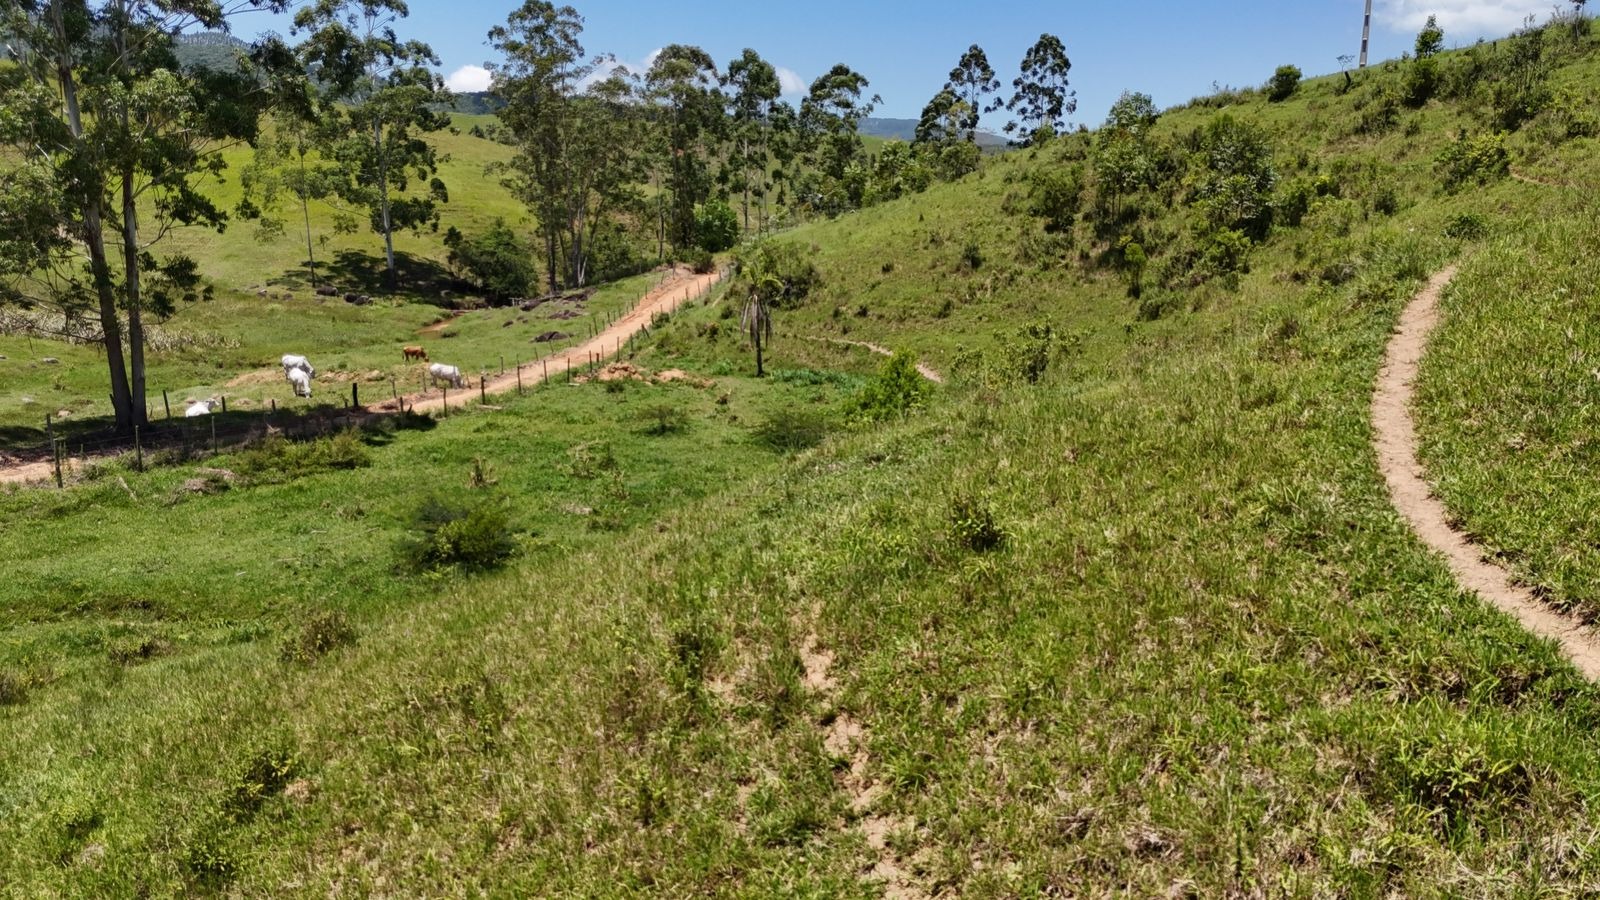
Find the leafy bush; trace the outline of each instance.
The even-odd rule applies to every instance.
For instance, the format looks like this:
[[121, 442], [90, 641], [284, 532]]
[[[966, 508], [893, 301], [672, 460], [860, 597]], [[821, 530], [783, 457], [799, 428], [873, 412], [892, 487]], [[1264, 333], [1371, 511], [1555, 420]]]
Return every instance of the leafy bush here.
[[949, 512], [952, 539], [959, 548], [978, 553], [984, 553], [999, 549], [1004, 546], [1008, 536], [1002, 527], [997, 523], [993, 509], [988, 502], [970, 493], [959, 493], [952, 500]]
[[708, 274], [716, 270], [715, 258], [712, 253], [706, 250], [696, 250], [687, 254], [684, 261], [696, 274]]
[[344, 614], [335, 610], [316, 612], [306, 620], [298, 631], [283, 642], [280, 649], [280, 659], [287, 662], [309, 663], [336, 649], [356, 643], [357, 633]]
[[1082, 172], [1077, 168], [1041, 167], [1032, 174], [1029, 212], [1034, 216], [1044, 220], [1045, 230], [1049, 235], [1070, 231], [1078, 213], [1082, 191]]
[[1416, 108], [1423, 106], [1436, 94], [1441, 81], [1439, 61], [1429, 57], [1414, 60], [1406, 70], [1402, 87], [1402, 98], [1406, 105]]
[[678, 405], [663, 403], [651, 406], [641, 411], [640, 416], [644, 423], [645, 433], [655, 436], [662, 436], [680, 432], [686, 429], [689, 421], [687, 413]]
[[710, 253], [722, 252], [732, 248], [739, 242], [740, 226], [737, 213], [725, 202], [718, 200], [703, 204], [696, 212], [695, 219], [696, 241], [699, 248]]
[[876, 421], [904, 415], [920, 407], [930, 391], [930, 386], [917, 370], [914, 356], [902, 351], [894, 354], [880, 369], [878, 375], [863, 388], [853, 401], [854, 410], [865, 419]]
[[830, 424], [828, 418], [820, 412], [802, 407], [791, 407], [785, 406], [771, 413], [753, 432], [755, 441], [779, 453], [792, 453], [811, 448], [821, 443], [827, 436]]
[[334, 436], [307, 441], [291, 441], [279, 436], [273, 436], [239, 453], [235, 463], [240, 473], [254, 483], [281, 483], [326, 471], [348, 470], [370, 466], [371, 462], [367, 449], [354, 429], [349, 429]]
[[490, 297], [503, 300], [528, 294], [538, 281], [537, 254], [501, 219], [496, 219], [487, 231], [469, 237], [452, 227], [443, 239], [448, 251], [447, 260], [452, 267], [462, 269]]
[[235, 822], [241, 822], [253, 815], [268, 798], [281, 792], [300, 770], [300, 763], [294, 750], [285, 744], [277, 744], [254, 751], [238, 769], [229, 785], [222, 804], [223, 813]]
[[1298, 67], [1291, 65], [1284, 65], [1277, 68], [1266, 86], [1266, 92], [1269, 102], [1279, 102], [1289, 99], [1298, 89], [1302, 76], [1302, 72]]
[[1038, 384], [1047, 372], [1058, 346], [1058, 336], [1053, 326], [1047, 323], [1032, 323], [1018, 331], [1013, 347], [1016, 369], [1021, 378], [1029, 384]]
[[516, 545], [510, 530], [508, 513], [497, 497], [487, 496], [464, 502], [429, 498], [417, 509], [412, 518], [413, 536], [402, 541], [398, 550], [403, 567], [417, 572], [437, 572], [455, 568], [472, 571], [498, 568], [515, 553]]
[[1480, 240], [1488, 235], [1488, 222], [1483, 216], [1475, 213], [1462, 213], [1451, 218], [1446, 224], [1445, 233], [1448, 237], [1463, 240]]
[[1436, 157], [1436, 165], [1446, 191], [1454, 191], [1470, 180], [1482, 184], [1507, 176], [1510, 170], [1510, 156], [1504, 145], [1504, 134], [1488, 133], [1470, 137], [1463, 131], [1458, 136], [1457, 140], [1446, 146]]
[[960, 258], [960, 266], [967, 271], [976, 271], [983, 265], [984, 257], [981, 246], [975, 238], [970, 238], [963, 247]]

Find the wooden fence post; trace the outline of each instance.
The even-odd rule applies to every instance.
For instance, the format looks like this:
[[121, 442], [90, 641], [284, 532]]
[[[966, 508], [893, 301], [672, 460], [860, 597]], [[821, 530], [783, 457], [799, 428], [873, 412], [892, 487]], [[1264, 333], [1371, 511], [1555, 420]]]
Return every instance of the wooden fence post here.
[[480, 374], [480, 405], [486, 404], [486, 374]]
[[136, 454], [136, 467], [138, 471], [144, 471], [144, 466], [142, 448], [141, 429], [137, 424], [134, 428], [134, 434]]
[[227, 399], [225, 395], [220, 397], [222, 411], [225, 415], [228, 411], [227, 406]]
[[351, 408], [354, 409], [359, 408], [359, 382], [352, 382], [351, 387]]
[[172, 418], [171, 414], [170, 403], [167, 390], [163, 389], [162, 394], [166, 417], [167, 421]]
[[516, 369], [517, 390], [519, 397], [523, 394], [522, 371], [522, 365], [519, 360], [517, 364]]
[[51, 442], [55, 474], [55, 478], [58, 488], [64, 488], [64, 481], [62, 472], [61, 455], [61, 450], [59, 442], [52, 438]]
[[218, 451], [216, 431], [216, 420], [214, 416], [208, 416], [210, 426], [211, 438], [211, 450], [214, 457]]

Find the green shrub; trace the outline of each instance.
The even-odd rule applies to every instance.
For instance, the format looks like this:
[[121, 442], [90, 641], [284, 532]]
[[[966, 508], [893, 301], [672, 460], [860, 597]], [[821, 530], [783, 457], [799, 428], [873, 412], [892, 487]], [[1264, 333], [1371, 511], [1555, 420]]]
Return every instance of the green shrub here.
[[981, 246], [975, 238], [970, 238], [963, 247], [960, 259], [960, 267], [967, 271], [976, 271], [981, 268], [984, 262], [984, 257]]
[[1406, 105], [1417, 108], [1426, 104], [1437, 92], [1441, 79], [1438, 59], [1430, 58], [1415, 59], [1407, 68], [1402, 85], [1402, 98]]
[[371, 465], [370, 456], [356, 429], [348, 429], [334, 436], [306, 441], [293, 441], [274, 435], [237, 454], [235, 464], [239, 473], [254, 483], [281, 483], [322, 472], [363, 468]]
[[821, 412], [801, 407], [791, 407], [785, 406], [773, 412], [753, 432], [756, 441], [772, 450], [782, 453], [792, 453], [811, 448], [821, 443], [827, 436], [830, 424], [828, 418]]
[[11, 671], [0, 670], [0, 706], [20, 705], [26, 701], [29, 689], [29, 680]]
[[1003, 528], [997, 523], [993, 509], [987, 501], [971, 493], [961, 493], [952, 498], [949, 513], [952, 540], [962, 549], [979, 553], [985, 553], [1002, 548], [1008, 537]]
[[[779, 309], [792, 308], [800, 305], [821, 283], [821, 274], [800, 244], [789, 242], [766, 240], [752, 247], [741, 250], [738, 255], [738, 265], [741, 273], [758, 276], [769, 283], [766, 299], [769, 306]], [[729, 318], [734, 314], [731, 305], [723, 307]]]
[[904, 415], [922, 406], [931, 389], [928, 383], [917, 370], [915, 357], [903, 351], [894, 354], [880, 369], [879, 374], [857, 394], [853, 401], [854, 411], [865, 419], [876, 421]]
[[1277, 68], [1266, 86], [1266, 94], [1269, 102], [1279, 102], [1289, 99], [1298, 89], [1302, 76], [1302, 72], [1298, 67], [1291, 65], [1284, 65]]
[[1504, 177], [1510, 172], [1510, 156], [1504, 145], [1504, 135], [1499, 133], [1486, 133], [1470, 137], [1463, 130], [1456, 140], [1440, 151], [1436, 158], [1436, 166], [1446, 191], [1455, 191], [1469, 181], [1482, 184]]
[[1043, 220], [1046, 234], [1056, 234], [1070, 231], [1079, 212], [1082, 189], [1082, 172], [1076, 167], [1067, 168], [1045, 166], [1035, 170], [1031, 177], [1032, 187], [1029, 198], [1029, 214]]
[[715, 258], [710, 251], [702, 250], [689, 252], [684, 261], [696, 274], [708, 274], [716, 270]]
[[403, 567], [418, 572], [437, 572], [455, 568], [471, 571], [487, 570], [499, 567], [515, 553], [516, 545], [510, 530], [508, 514], [497, 497], [477, 497], [470, 502], [448, 501], [436, 497], [423, 501], [412, 517], [412, 535], [401, 542], [399, 552]]
[[275, 744], [257, 750], [249, 755], [233, 776], [222, 803], [222, 812], [235, 823], [249, 819], [268, 798], [280, 793], [299, 771], [300, 764], [295, 751], [286, 744]]
[[341, 647], [354, 644], [357, 637], [356, 631], [344, 614], [335, 610], [316, 612], [308, 618], [297, 632], [285, 639], [280, 649], [280, 658], [285, 662], [309, 663]]
[[468, 237], [453, 227], [445, 235], [444, 242], [449, 251], [447, 260], [452, 267], [464, 271], [490, 297], [503, 300], [527, 294], [538, 281], [537, 255], [528, 243], [522, 239], [501, 219], [497, 219], [485, 232]]
[[1011, 350], [1014, 356], [1017, 372], [1023, 380], [1030, 384], [1038, 384], [1047, 372], [1058, 346], [1057, 334], [1053, 326], [1047, 323], [1033, 323], [1019, 330]]
[[1482, 215], [1474, 213], [1462, 213], [1451, 218], [1446, 224], [1445, 233], [1447, 237], [1463, 240], [1479, 240], [1487, 236], [1489, 230], [1487, 221]]
[[717, 200], [703, 204], [696, 212], [695, 217], [696, 240], [699, 248], [710, 253], [722, 252], [731, 249], [737, 244], [740, 232], [739, 215], [725, 202]]
[[661, 436], [681, 432], [688, 427], [689, 417], [682, 407], [672, 404], [663, 403], [653, 405], [641, 411], [639, 415], [644, 424], [645, 433], [655, 436]]

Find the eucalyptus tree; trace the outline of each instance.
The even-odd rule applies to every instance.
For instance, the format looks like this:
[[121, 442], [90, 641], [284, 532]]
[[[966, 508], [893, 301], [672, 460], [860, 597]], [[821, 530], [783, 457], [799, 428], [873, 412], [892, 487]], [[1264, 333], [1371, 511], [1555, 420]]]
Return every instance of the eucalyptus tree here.
[[[337, 165], [341, 176], [328, 185], [336, 197], [368, 214], [372, 230], [384, 238], [386, 277], [392, 289], [398, 280], [393, 237], [397, 230], [437, 229], [440, 204], [448, 202], [448, 191], [437, 175], [438, 151], [423, 135], [447, 128], [451, 117], [440, 108], [449, 95], [433, 68], [440, 62], [426, 43], [400, 40], [393, 26], [409, 14], [405, 0], [312, 0], [295, 13], [293, 33], [308, 35], [297, 50], [308, 69], [314, 71], [323, 92], [319, 150]], [[412, 178], [426, 184], [425, 192], [409, 193]]]
[[1061, 132], [1066, 127], [1066, 118], [1077, 110], [1076, 94], [1070, 87], [1071, 62], [1060, 39], [1046, 32], [1027, 52], [1022, 62], [1020, 76], [1013, 81], [1014, 94], [1006, 104], [1006, 109], [1018, 117], [1004, 128], [1009, 135], [1020, 131], [1020, 143], [1033, 144]]
[[600, 229], [636, 199], [636, 185], [644, 176], [640, 147], [644, 139], [636, 78], [609, 59], [586, 61], [580, 39], [584, 21], [571, 6], [558, 7], [544, 0], [528, 0], [488, 34], [491, 45], [505, 57], [494, 69], [493, 92], [507, 103], [498, 115], [516, 140], [518, 152], [509, 165], [508, 183], [536, 216], [545, 245], [547, 279], [553, 292], [562, 281], [575, 288], [588, 283], [590, 258]]
[[1000, 108], [1001, 104], [997, 101], [985, 107], [984, 98], [998, 91], [1001, 85], [981, 46], [973, 44], [960, 58], [955, 68], [951, 70], [945, 89], [958, 97], [965, 103], [964, 116], [959, 124], [968, 142], [975, 143], [977, 131], [982, 114]]
[[178, 302], [204, 294], [196, 262], [180, 254], [157, 260], [151, 249], [179, 225], [225, 226], [227, 215], [195, 187], [197, 182], [224, 169], [221, 150], [257, 138], [259, 117], [278, 100], [284, 79], [293, 77], [293, 58], [276, 38], [260, 42], [232, 70], [181, 69], [173, 52], [174, 35], [196, 28], [226, 30], [230, 15], [253, 10], [283, 10], [280, 0], [239, 0], [225, 8], [213, 0], [107, 0], [9, 0], [0, 6], [0, 30], [9, 62], [0, 72], [0, 146], [10, 162], [0, 174], [0, 301], [56, 309], [69, 325], [96, 316], [108, 368], [110, 397], [118, 430], [125, 433], [146, 422], [144, 314], [171, 315]]
[[666, 232], [675, 247], [693, 246], [696, 234], [695, 212], [698, 205], [710, 196], [711, 181], [708, 163], [710, 147], [723, 123], [723, 101], [718, 70], [712, 58], [699, 47], [674, 44], [663, 48], [652, 63], [645, 77], [650, 97], [662, 114], [661, 126], [666, 136], [666, 188], [671, 198]]
[[814, 205], [818, 203], [831, 215], [841, 211], [852, 201], [859, 204], [860, 197], [850, 197], [850, 175], [861, 171], [862, 144], [859, 134], [859, 121], [869, 116], [881, 100], [877, 95], [864, 99], [863, 92], [871, 85], [865, 77], [844, 64], [838, 64], [813, 82], [801, 105], [800, 124], [803, 146], [822, 181], [816, 197], [807, 199]]
[[750, 200], [753, 181], [758, 197], [764, 197], [767, 189], [766, 168], [770, 158], [771, 118], [774, 104], [781, 94], [781, 85], [775, 68], [752, 49], [746, 48], [740, 57], [729, 64], [722, 85], [728, 89], [728, 110], [734, 145], [733, 161], [739, 172], [739, 183], [743, 197], [742, 209], [744, 232], [750, 232]]

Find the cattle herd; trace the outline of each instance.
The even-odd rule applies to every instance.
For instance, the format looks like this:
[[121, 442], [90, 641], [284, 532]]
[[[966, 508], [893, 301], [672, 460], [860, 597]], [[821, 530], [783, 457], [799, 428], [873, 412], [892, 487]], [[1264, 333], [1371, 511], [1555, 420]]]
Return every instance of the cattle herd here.
[[[312, 397], [312, 382], [316, 370], [304, 355], [286, 354], [280, 358], [286, 380], [290, 383], [296, 396], [308, 399]], [[431, 362], [428, 372], [433, 384], [446, 384], [461, 390], [466, 388], [466, 380], [457, 366]], [[185, 412], [185, 417], [197, 417], [211, 414], [219, 407], [220, 401], [214, 397], [190, 403]], [[408, 346], [403, 349], [403, 359], [407, 361], [418, 360], [427, 361], [428, 357], [423, 347]]]

